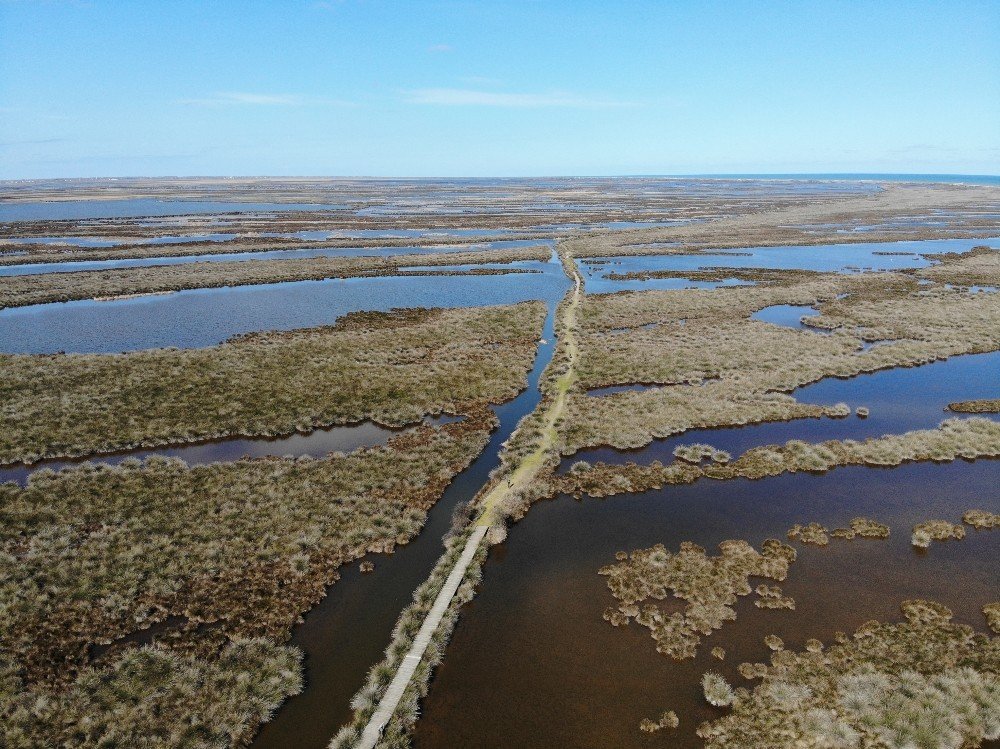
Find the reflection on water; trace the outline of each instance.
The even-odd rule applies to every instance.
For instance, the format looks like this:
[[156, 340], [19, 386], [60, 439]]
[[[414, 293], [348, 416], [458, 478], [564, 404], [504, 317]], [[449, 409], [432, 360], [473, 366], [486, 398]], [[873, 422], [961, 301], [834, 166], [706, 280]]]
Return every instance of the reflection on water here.
[[[703, 672], [716, 669], [737, 685], [750, 685], [735, 671], [740, 662], [767, 660], [769, 652], [761, 640], [769, 633], [779, 634], [789, 647], [801, 649], [810, 636], [831, 643], [836, 630], [852, 631], [868, 619], [898, 619], [901, 600], [927, 596], [951, 606], [960, 621], [985, 629], [981, 606], [1000, 597], [1000, 533], [971, 531], [965, 541], [934, 544], [928, 552], [914, 552], [908, 540], [913, 523], [927, 518], [957, 518], [970, 507], [997, 508], [994, 489], [1000, 477], [1000, 462], [982, 460], [974, 464], [910, 465], [888, 471], [847, 467], [822, 476], [795, 474], [760, 481], [708, 482], [643, 494], [577, 502], [565, 497], [536, 505], [489, 556], [480, 595], [464, 609], [452, 641], [423, 704], [414, 744], [419, 749], [462, 747], [649, 747], [652, 739], [638, 730], [640, 720], [673, 708], [681, 718], [680, 728], [657, 740], [672, 747], [701, 747], [694, 731], [700, 722], [724, 714], [705, 703], [698, 683]], [[795, 612], [757, 610], [746, 596], [736, 607], [739, 617], [705, 640], [695, 660], [677, 662], [657, 653], [648, 631], [635, 625], [617, 630], [601, 618], [604, 609], [615, 602], [597, 569], [614, 561], [615, 552], [663, 543], [671, 550], [690, 540], [712, 550], [724, 539], [745, 539], [758, 547], [765, 538], [780, 537], [796, 522], [818, 521], [832, 528], [842, 526], [857, 514], [877, 518], [893, 528], [889, 541], [836, 541], [824, 549], [798, 546], [799, 554], [782, 589], [796, 600]], [[727, 649], [724, 663], [709, 656], [714, 645]]]
[[[0, 482], [13, 481], [23, 485], [32, 471], [43, 469], [56, 470], [86, 462], [116, 465], [129, 458], [142, 459], [152, 455], [179, 458], [192, 465], [238, 460], [244, 458], [303, 456], [322, 457], [332, 452], [349, 452], [364, 446], [384, 445], [391, 437], [404, 429], [383, 427], [369, 421], [357, 424], [320, 428], [307, 433], [298, 433], [278, 438], [236, 438], [198, 442], [189, 444], [127, 451], [65, 460], [44, 460], [31, 465], [0, 466]], [[425, 423], [436, 425], [454, 421], [454, 417], [425, 418]]]
[[235, 287], [187, 290], [171, 294], [103, 302], [88, 300], [0, 310], [0, 351], [9, 353], [114, 352], [161, 347], [201, 347], [216, 344], [238, 334], [264, 330], [284, 330], [330, 324], [343, 315], [357, 310], [382, 311], [403, 307], [464, 307], [507, 304], [530, 300], [559, 300], [569, 284], [558, 263], [535, 262], [522, 264], [538, 273], [477, 276], [374, 277], [294, 282]]

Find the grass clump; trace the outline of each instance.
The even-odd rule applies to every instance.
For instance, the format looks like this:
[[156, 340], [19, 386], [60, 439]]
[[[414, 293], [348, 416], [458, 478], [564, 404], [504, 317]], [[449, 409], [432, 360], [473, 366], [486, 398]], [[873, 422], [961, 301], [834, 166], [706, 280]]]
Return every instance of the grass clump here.
[[983, 607], [983, 612], [989, 626], [995, 633], [1000, 634], [1000, 602], [993, 602]]
[[919, 523], [914, 526], [911, 541], [913, 546], [920, 548], [928, 548], [932, 541], [945, 541], [951, 539], [959, 540], [964, 539], [966, 532], [964, 526], [943, 520], [930, 520]]
[[703, 675], [702, 682], [703, 692], [706, 700], [712, 705], [718, 707], [722, 707], [731, 705], [734, 699], [735, 695], [733, 688], [724, 677], [715, 672], [707, 672]]
[[802, 543], [820, 546], [826, 546], [829, 542], [829, 529], [816, 522], [811, 522], [807, 525], [795, 524], [787, 533], [788, 540], [798, 540]]
[[1000, 527], [1000, 514], [978, 509], [974, 509], [968, 511], [963, 514], [962, 519], [963, 523], [970, 525], [979, 530], [986, 529], [991, 529]]
[[[765, 746], [779, 749], [808, 746], [860, 749], [864, 747], [935, 749], [942, 747], [970, 748], [1000, 737], [1000, 646], [997, 639], [975, 633], [971, 627], [951, 622], [952, 613], [942, 605], [925, 601], [907, 601], [902, 605], [905, 621], [887, 624], [872, 621], [828, 648], [812, 646], [801, 652], [779, 650], [772, 655], [771, 665], [752, 670], [763, 681], [753, 689], [737, 688], [731, 701], [732, 709], [726, 716], [702, 724], [697, 731], [709, 749], [754, 749]], [[721, 690], [706, 696], [713, 705], [723, 694]]]
[[1000, 413], [1000, 399], [982, 399], [956, 402], [949, 403], [947, 407], [949, 411], [967, 413]]
[[[701, 546], [685, 541], [675, 555], [661, 545], [633, 551], [624, 559], [600, 569], [599, 574], [607, 576], [607, 585], [620, 605], [605, 612], [605, 618], [616, 627], [633, 620], [649, 629], [658, 651], [676, 659], [694, 658], [702, 637], [722, 627], [725, 621], [735, 620], [736, 614], [732, 607], [737, 598], [751, 594], [750, 577], [761, 577], [778, 581], [784, 580], [797, 553], [790, 547], [774, 539], [765, 542], [760, 553], [744, 541], [725, 541], [719, 545], [720, 555], [711, 558]], [[682, 612], [662, 608], [652, 601], [664, 600], [671, 595], [688, 603]], [[761, 598], [771, 598], [769, 593]]]
[[642, 732], [647, 733], [654, 733], [664, 729], [674, 729], [678, 727], [680, 723], [679, 718], [673, 710], [663, 712], [657, 721], [647, 718], [643, 718], [639, 727]]
[[689, 445], [678, 445], [673, 451], [674, 456], [681, 460], [694, 464], [699, 464], [706, 460], [721, 464], [728, 463], [732, 458], [731, 454], [725, 451], [720, 450], [710, 445], [700, 443]]

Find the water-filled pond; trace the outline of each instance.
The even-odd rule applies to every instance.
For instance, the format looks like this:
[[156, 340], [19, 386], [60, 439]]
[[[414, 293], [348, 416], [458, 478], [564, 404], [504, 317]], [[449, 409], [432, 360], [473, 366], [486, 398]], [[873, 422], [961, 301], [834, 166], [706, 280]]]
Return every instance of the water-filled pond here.
[[776, 325], [820, 333], [828, 332], [802, 324], [802, 318], [816, 316], [820, 314], [816, 308], [808, 305], [790, 305], [782, 304], [768, 306], [757, 311], [750, 315], [752, 319], [770, 323]]
[[470, 276], [464, 275], [390, 276], [309, 281], [191, 290], [110, 301], [74, 301], [0, 310], [0, 351], [8, 353], [115, 352], [160, 347], [201, 347], [215, 344], [238, 334], [264, 330], [284, 330], [330, 324], [342, 315], [355, 311], [382, 311], [403, 307], [462, 307], [507, 304], [536, 299], [556, 301], [570, 285], [558, 262], [528, 262], [519, 266], [534, 273]]
[[[236, 460], [243, 458], [302, 456], [322, 457], [332, 452], [349, 452], [361, 447], [383, 445], [393, 436], [401, 432], [403, 428], [387, 428], [369, 421], [356, 424], [334, 426], [280, 437], [236, 438], [209, 440], [178, 445], [171, 445], [112, 453], [65, 460], [45, 460], [29, 465], [23, 464], [0, 466], [0, 483], [11, 480], [23, 485], [32, 472], [43, 469], [56, 470], [86, 462], [116, 465], [129, 458], [142, 460], [152, 455], [180, 458], [190, 465], [195, 465]], [[440, 424], [455, 420], [454, 416], [424, 419], [427, 424]]]

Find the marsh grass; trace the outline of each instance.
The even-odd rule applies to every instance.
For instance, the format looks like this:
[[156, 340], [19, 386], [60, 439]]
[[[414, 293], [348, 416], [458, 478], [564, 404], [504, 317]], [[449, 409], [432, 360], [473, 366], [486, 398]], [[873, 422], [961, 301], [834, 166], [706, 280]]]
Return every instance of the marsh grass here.
[[[563, 475], [549, 474], [545, 476], [545, 484], [538, 487], [538, 496], [553, 496], [562, 493], [578, 496], [606, 497], [624, 493], [649, 491], [673, 484], [688, 484], [702, 478], [725, 480], [738, 478], [759, 479], [787, 473], [804, 472], [821, 473], [843, 466], [895, 467], [908, 462], [968, 460], [1000, 457], [1000, 424], [988, 418], [945, 419], [936, 429], [921, 430], [869, 439], [862, 442], [851, 440], [832, 440], [820, 443], [807, 443], [794, 439], [782, 445], [772, 445], [753, 448], [729, 463], [700, 465], [679, 461], [665, 465], [658, 461], [645, 465], [629, 463], [623, 465], [593, 464], [578, 461], [572, 470]], [[862, 522], [859, 527], [879, 538], [879, 524], [872, 525]]]
[[[552, 252], [547, 246], [533, 247], [474, 251], [381, 256], [332, 257], [216, 262], [199, 262], [93, 271], [38, 274], [5, 277], [0, 288], [0, 308], [7, 308], [75, 300], [129, 296], [197, 288], [210, 288], [381, 275], [433, 275], [435, 271], [406, 271], [405, 268], [502, 263], [531, 260], [546, 261]], [[478, 268], [468, 273], [504, 273], [504, 269]], [[447, 274], [461, 274], [467, 272], [443, 270]]]
[[[772, 538], [764, 542], [761, 553], [743, 541], [724, 541], [719, 546], [720, 555], [711, 558], [701, 546], [685, 541], [676, 554], [667, 551], [663, 545], [633, 551], [625, 558], [603, 568], [598, 573], [608, 578], [607, 585], [619, 603], [618, 608], [610, 607], [603, 616], [614, 626], [624, 626], [633, 620], [650, 631], [659, 652], [679, 660], [695, 657], [702, 637], [722, 627], [725, 621], [736, 620], [734, 606], [738, 597], [751, 594], [750, 577], [760, 577], [778, 581], [784, 580], [797, 553], [792, 548]], [[664, 600], [669, 595], [687, 602], [682, 613], [662, 608], [652, 601]], [[758, 601], [767, 599], [785, 601], [779, 590], [767, 588], [763, 593], [758, 589]], [[786, 605], [765, 607], [794, 607]]]
[[[24, 488], [11, 483], [0, 485], [0, 636], [5, 644], [0, 701], [0, 745], [238, 746], [246, 742], [283, 699], [301, 688], [300, 653], [283, 645], [299, 618], [322, 598], [342, 564], [370, 553], [387, 553], [412, 539], [448, 483], [484, 448], [497, 421], [491, 409], [482, 404], [460, 422], [408, 429], [383, 446], [317, 459], [260, 459], [189, 467], [179, 460], [155, 457], [114, 466], [92, 465], [33, 474]], [[136, 650], [130, 636], [169, 619], [179, 622], [155, 637], [151, 645]]]
[[[615, 393], [598, 398], [572, 394], [562, 452], [566, 457], [581, 449], [606, 446], [629, 450], [691, 429], [721, 427], [822, 416], [841, 417], [852, 413], [845, 403], [822, 406], [800, 403], [786, 393], [826, 377], [847, 378], [888, 368], [916, 366], [960, 354], [1000, 350], [1000, 294], [971, 294], [939, 285], [921, 287], [914, 272], [886, 272], [845, 275], [832, 273], [804, 274], [780, 274], [783, 280], [763, 286], [721, 289], [630, 292], [587, 296], [580, 308], [580, 383], [583, 390], [636, 383], [655, 385], [642, 390]], [[751, 314], [773, 304], [810, 304], [822, 312], [808, 322], [831, 333], [823, 336], [753, 320]], [[945, 255], [934, 269], [940, 273], [959, 272], [971, 262], [982, 268], [978, 283], [1000, 283], [1000, 252], [976, 250], [969, 253]], [[862, 419], [870, 413], [863, 405], [855, 412]], [[864, 342], [887, 341], [865, 351]]]
[[544, 303], [529, 302], [510, 306], [447, 310], [415, 309], [349, 314], [332, 326], [243, 336], [203, 349], [162, 349], [111, 355], [0, 355], [0, 464], [233, 437], [276, 436], [369, 419], [390, 427], [418, 422], [425, 414], [461, 413], [468, 402], [501, 403], [524, 388], [545, 314]]
[[[976, 633], [971, 627], [951, 622], [952, 613], [940, 604], [915, 600], [902, 603], [905, 622], [884, 624], [873, 621], [862, 625], [851, 637], [841, 635], [835, 644], [825, 648], [819, 641], [810, 641], [802, 652], [775, 649], [770, 664], [746, 664], [745, 674], [762, 682], [752, 689], [738, 688], [733, 693], [729, 714], [702, 724], [697, 731], [708, 749], [754, 749], [765, 746], [780, 749], [805, 746], [857, 749], [869, 747], [930, 749], [979, 746], [982, 741], [1000, 739], [1000, 650], [997, 639]], [[712, 672], [705, 675], [706, 698], [713, 704], [725, 704], [726, 692]]]

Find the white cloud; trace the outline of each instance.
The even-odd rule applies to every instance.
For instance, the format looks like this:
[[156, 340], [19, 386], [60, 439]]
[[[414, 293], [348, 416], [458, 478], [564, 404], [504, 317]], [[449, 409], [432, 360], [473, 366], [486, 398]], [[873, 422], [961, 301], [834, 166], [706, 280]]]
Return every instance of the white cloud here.
[[197, 106], [214, 106], [237, 105], [260, 106], [292, 106], [315, 105], [354, 106], [352, 102], [325, 97], [307, 96], [299, 94], [270, 94], [247, 92], [216, 92], [207, 97], [184, 99], [177, 101], [181, 104]]
[[438, 53], [450, 52], [453, 51], [453, 47], [448, 44], [433, 44], [428, 47], [428, 51]]
[[553, 107], [598, 108], [632, 106], [629, 102], [616, 101], [563, 92], [535, 93], [507, 93], [447, 88], [428, 88], [405, 91], [403, 96], [408, 102], [416, 104], [458, 106], [483, 106], [525, 108]]

